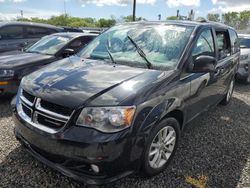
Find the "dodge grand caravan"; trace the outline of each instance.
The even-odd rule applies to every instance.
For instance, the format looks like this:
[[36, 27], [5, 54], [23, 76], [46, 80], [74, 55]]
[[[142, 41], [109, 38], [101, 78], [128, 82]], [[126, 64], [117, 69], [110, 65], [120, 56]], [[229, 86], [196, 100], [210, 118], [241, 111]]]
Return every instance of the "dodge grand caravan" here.
[[153, 176], [163, 171], [169, 163], [173, 157], [179, 141], [181, 132], [186, 124], [203, 112], [220, 103], [225, 105], [229, 103], [234, 89], [234, 80], [239, 61], [239, 50], [237, 34], [234, 29], [224, 25], [207, 22], [203, 23], [186, 21], [174, 22], [146, 22], [122, 24], [112, 27], [95, 39], [76, 56], [70, 57], [56, 62], [23, 78], [16, 99], [16, 104], [13, 117], [16, 124], [15, 131], [16, 137], [34, 157], [67, 176], [92, 184], [100, 184], [112, 182], [129, 174], [140, 171], [147, 176]]

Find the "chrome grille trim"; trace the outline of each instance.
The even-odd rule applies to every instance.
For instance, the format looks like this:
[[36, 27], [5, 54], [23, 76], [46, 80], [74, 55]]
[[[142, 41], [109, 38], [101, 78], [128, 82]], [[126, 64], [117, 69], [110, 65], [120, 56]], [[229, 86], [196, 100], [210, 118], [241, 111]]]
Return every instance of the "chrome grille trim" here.
[[20, 97], [23, 102], [30, 106], [34, 105], [32, 104], [34, 103], [32, 103], [28, 100], [22, 95]]
[[[41, 106], [41, 98], [37, 98], [35, 106], [36, 106], [36, 109], [40, 111], [55, 117], [57, 118], [62, 119], [66, 121], [71, 117], [69, 116], [65, 116], [51, 111], [46, 109]], [[55, 119], [57, 120], [59, 120], [57, 119]]]
[[[21, 97], [21, 99], [27, 104], [30, 106], [32, 106], [34, 103], [35, 102], [35, 99], [34, 100], [33, 102], [31, 102], [23, 95], [23, 92], [25, 90], [21, 89], [21, 96], [20, 97]], [[35, 98], [35, 97], [34, 98]]]
[[[34, 127], [38, 129], [51, 134], [55, 134], [56, 133], [60, 130], [66, 126], [71, 117], [74, 112], [75, 111], [72, 111], [71, 116], [65, 116], [51, 111], [44, 108], [40, 105], [41, 99], [34, 96], [34, 102], [32, 103], [26, 98], [23, 95], [23, 89], [21, 89], [21, 90], [17, 105], [17, 112], [22, 119], [29, 124]], [[39, 123], [38, 120], [38, 114], [43, 117], [46, 118], [54, 120], [58, 122], [62, 122], [64, 124], [63, 125], [57, 128], [48, 127], [50, 126], [48, 125], [44, 125]], [[30, 111], [31, 109], [31, 119], [24, 111], [22, 105], [23, 105], [29, 109]], [[55, 121], [55, 125], [57, 125], [56, 123]]]

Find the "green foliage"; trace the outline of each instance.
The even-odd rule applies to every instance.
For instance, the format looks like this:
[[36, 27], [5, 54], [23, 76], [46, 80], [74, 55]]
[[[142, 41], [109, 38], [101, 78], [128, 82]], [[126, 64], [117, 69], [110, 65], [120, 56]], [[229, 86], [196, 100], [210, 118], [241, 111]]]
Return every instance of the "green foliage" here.
[[237, 29], [241, 29], [241, 30], [249, 28], [250, 24], [250, 11], [244, 11], [240, 12], [230, 12], [223, 14], [224, 23]]
[[52, 16], [52, 17], [48, 19], [33, 18], [27, 19], [29, 18], [21, 18], [16, 21], [21, 21], [32, 22], [49, 24], [59, 26], [78, 27], [109, 27], [116, 24], [116, 20], [112, 18], [110, 19], [106, 19], [102, 18], [98, 20], [97, 20], [93, 18], [84, 18], [74, 17], [67, 15], [63, 15], [65, 14], [57, 16]]
[[166, 20], [179, 20], [179, 17], [175, 16], [170, 16], [166, 18], [168, 19]]
[[[133, 16], [131, 15], [123, 17], [122, 16], [122, 20], [126, 22], [132, 22], [133, 20]], [[142, 17], [137, 17], [136, 16], [135, 21], [140, 21], [144, 20], [145, 22], [146, 19]]]
[[219, 14], [215, 14], [209, 13], [207, 16], [207, 18], [209, 21], [220, 22], [220, 15]]

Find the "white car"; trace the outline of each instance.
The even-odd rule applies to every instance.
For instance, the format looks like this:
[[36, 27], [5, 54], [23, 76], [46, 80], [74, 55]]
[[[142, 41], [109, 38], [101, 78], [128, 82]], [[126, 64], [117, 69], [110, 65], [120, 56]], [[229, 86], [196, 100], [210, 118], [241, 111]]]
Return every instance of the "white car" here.
[[246, 81], [244, 82], [250, 83], [250, 68], [249, 70], [250, 62], [250, 34], [239, 34], [240, 46], [241, 49], [240, 64], [237, 74], [236, 73], [236, 78], [239, 80]]

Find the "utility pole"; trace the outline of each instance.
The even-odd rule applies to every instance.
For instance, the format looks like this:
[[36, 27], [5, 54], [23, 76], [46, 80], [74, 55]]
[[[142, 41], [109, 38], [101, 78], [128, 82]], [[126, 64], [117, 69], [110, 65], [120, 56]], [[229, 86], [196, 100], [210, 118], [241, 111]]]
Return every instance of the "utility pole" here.
[[136, 0], [133, 0], [133, 21], [135, 21], [136, 17]]
[[158, 19], [160, 22], [161, 18], [161, 14], [158, 15]]
[[64, 12], [65, 18], [67, 14], [66, 13], [66, 4], [65, 0], [64, 1]]
[[23, 18], [23, 10], [20, 10], [21, 18]]

